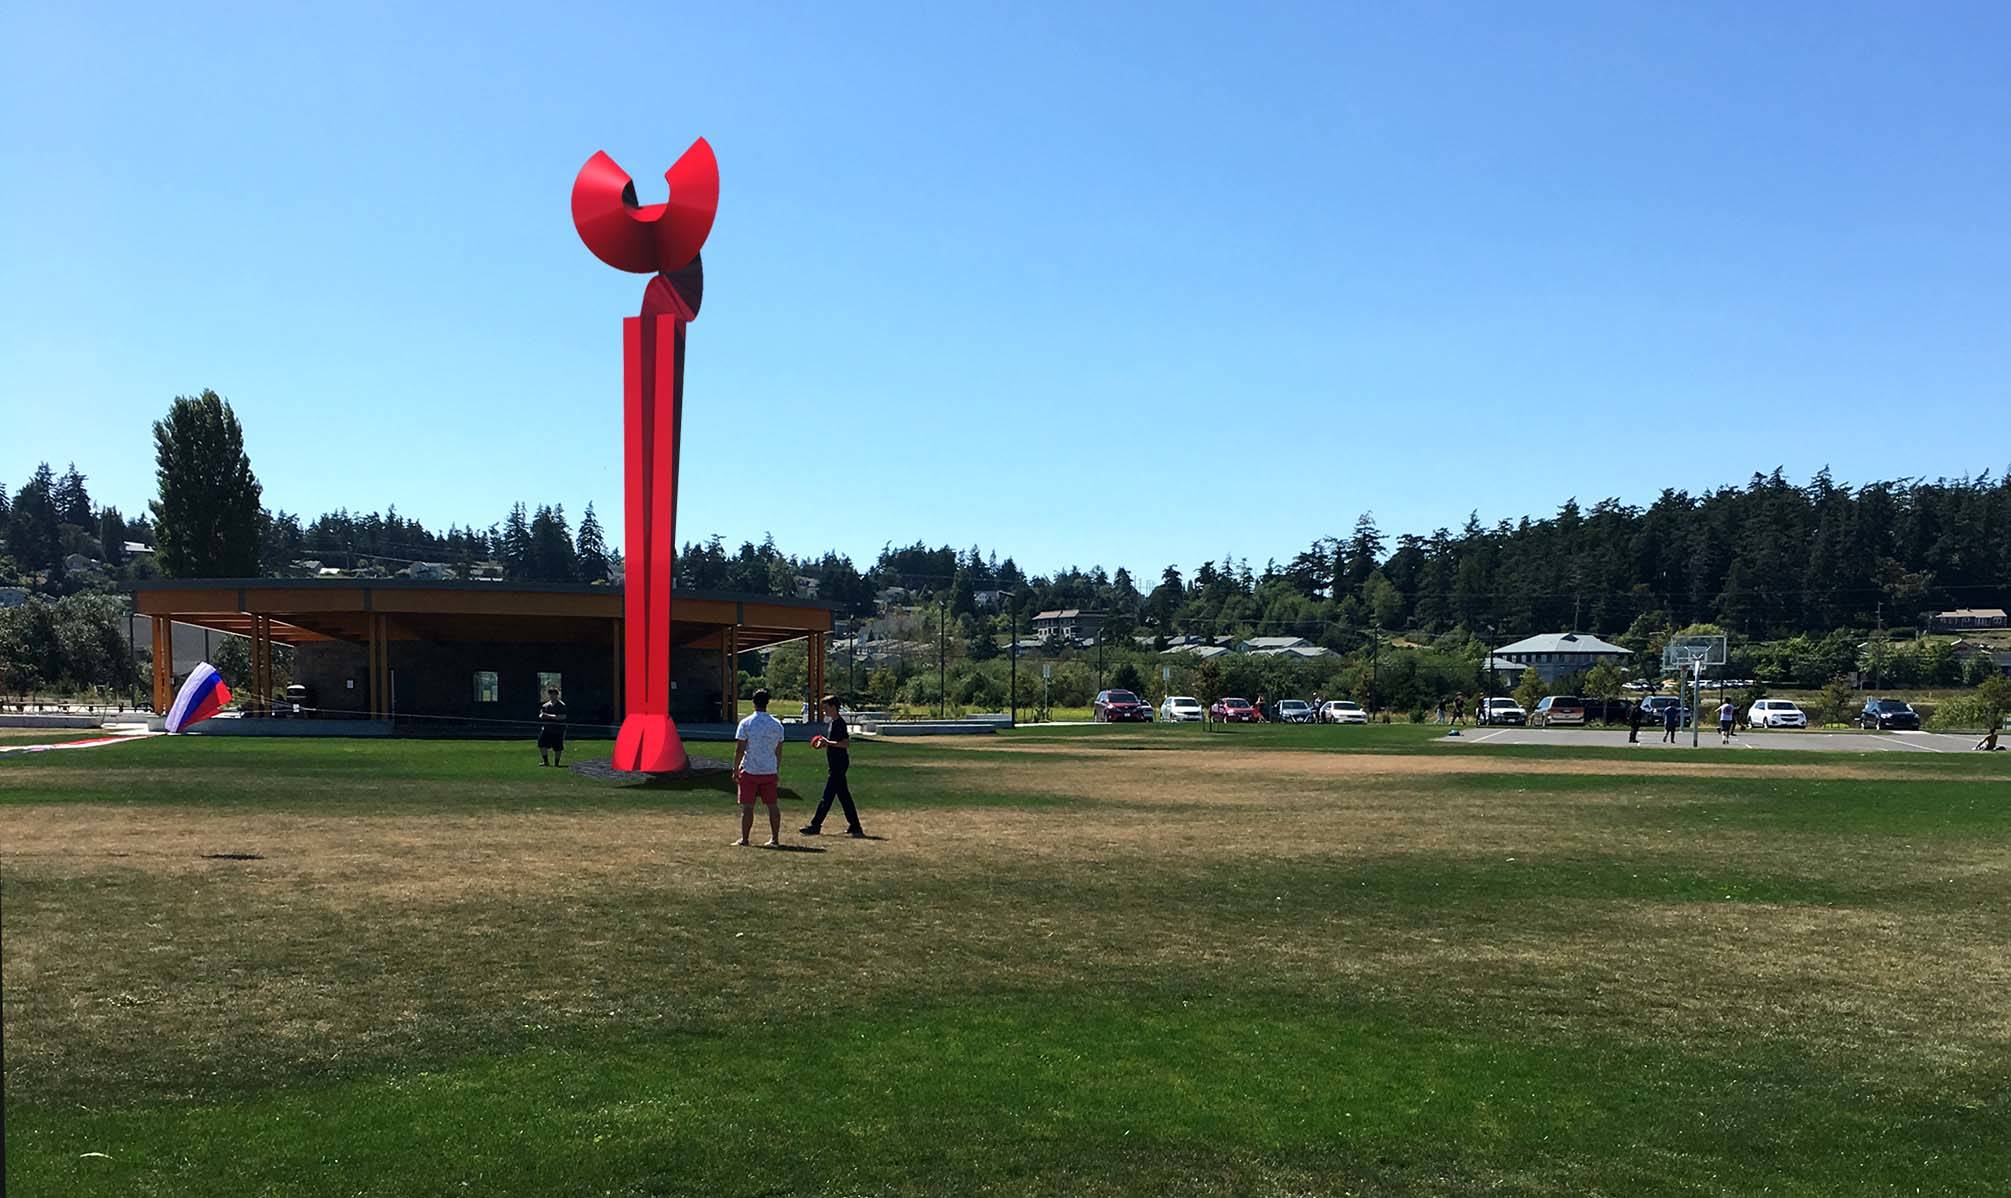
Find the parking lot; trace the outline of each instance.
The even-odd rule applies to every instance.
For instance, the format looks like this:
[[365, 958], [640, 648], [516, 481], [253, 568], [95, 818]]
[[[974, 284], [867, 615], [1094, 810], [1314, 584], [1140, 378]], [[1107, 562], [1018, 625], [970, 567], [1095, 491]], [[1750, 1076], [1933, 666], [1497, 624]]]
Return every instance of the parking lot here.
[[[1815, 732], [1742, 730], [1732, 743], [1737, 748], [1866, 752], [1971, 752], [1976, 736], [1921, 732]], [[1449, 744], [1626, 746], [1628, 733], [1624, 728], [1576, 728], [1478, 727], [1465, 730], [1460, 737], [1447, 739]], [[1692, 735], [1688, 729], [1679, 731], [1677, 746], [1662, 743], [1662, 728], [1642, 728], [1638, 748], [1653, 749], [1690, 748]], [[1705, 727], [1698, 738], [1700, 747], [1719, 747], [1716, 728]]]

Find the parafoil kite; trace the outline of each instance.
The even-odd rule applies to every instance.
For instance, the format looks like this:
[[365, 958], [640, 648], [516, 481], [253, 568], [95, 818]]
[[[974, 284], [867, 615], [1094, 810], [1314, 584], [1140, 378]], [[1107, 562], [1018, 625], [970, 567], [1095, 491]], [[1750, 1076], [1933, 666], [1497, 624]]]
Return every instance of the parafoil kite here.
[[177, 733], [216, 714], [233, 696], [216, 669], [207, 662], [198, 664], [182, 686], [166, 717], [165, 728], [169, 733]]

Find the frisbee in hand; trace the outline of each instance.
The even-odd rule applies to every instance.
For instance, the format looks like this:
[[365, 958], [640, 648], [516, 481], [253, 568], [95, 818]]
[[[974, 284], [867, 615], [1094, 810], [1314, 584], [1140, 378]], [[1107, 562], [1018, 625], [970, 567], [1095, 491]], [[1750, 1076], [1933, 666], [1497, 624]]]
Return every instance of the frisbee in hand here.
[[825, 737], [820, 734], [812, 737], [810, 742], [813, 748], [824, 748], [827, 742]]

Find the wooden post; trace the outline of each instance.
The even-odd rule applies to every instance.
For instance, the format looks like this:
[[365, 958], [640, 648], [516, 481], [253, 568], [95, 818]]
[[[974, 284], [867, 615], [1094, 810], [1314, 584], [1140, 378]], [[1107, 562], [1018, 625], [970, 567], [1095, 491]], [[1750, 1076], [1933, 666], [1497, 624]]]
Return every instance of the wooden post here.
[[172, 618], [156, 615], [150, 617], [151, 625], [153, 665], [153, 708], [156, 714], [165, 715], [171, 703], [172, 681]]
[[739, 648], [739, 625], [735, 623], [721, 630], [722, 648], [722, 704], [726, 723], [738, 725], [738, 683], [737, 660]]
[[253, 705], [256, 710], [270, 713], [272, 682], [270, 639], [270, 618], [262, 614], [252, 616], [252, 675]]
[[371, 613], [366, 618], [367, 689], [366, 694], [367, 718], [378, 719], [381, 711], [380, 688], [382, 681], [382, 671], [379, 663], [381, 619], [377, 614]]
[[812, 723], [821, 713], [821, 698], [825, 692], [824, 681], [824, 647], [825, 633], [813, 631], [808, 636], [808, 667], [806, 671], [809, 693], [807, 699]]

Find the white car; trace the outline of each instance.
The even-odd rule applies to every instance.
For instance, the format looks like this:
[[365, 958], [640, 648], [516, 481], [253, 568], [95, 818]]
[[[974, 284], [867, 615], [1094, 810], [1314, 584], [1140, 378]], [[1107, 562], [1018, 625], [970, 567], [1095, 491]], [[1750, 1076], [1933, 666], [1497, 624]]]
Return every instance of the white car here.
[[1806, 728], [1808, 724], [1806, 713], [1792, 701], [1761, 699], [1752, 704], [1747, 715], [1748, 726], [1755, 728]]
[[1526, 725], [1528, 721], [1527, 713], [1513, 698], [1491, 697], [1483, 701], [1478, 712], [1479, 722], [1486, 725]]
[[1204, 722], [1206, 718], [1206, 710], [1196, 697], [1169, 695], [1163, 701], [1159, 709], [1159, 718], [1166, 722]]
[[1369, 723], [1367, 712], [1354, 702], [1346, 700], [1328, 700], [1319, 708], [1318, 717], [1319, 723], [1336, 724], [1365, 724]]

